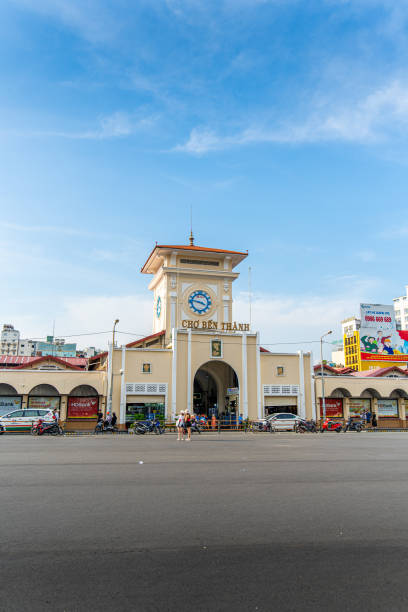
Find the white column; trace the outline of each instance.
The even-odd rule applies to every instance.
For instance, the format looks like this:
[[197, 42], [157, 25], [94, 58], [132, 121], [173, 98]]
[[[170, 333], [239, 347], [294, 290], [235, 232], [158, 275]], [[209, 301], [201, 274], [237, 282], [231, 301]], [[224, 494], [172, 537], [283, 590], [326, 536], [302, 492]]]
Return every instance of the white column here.
[[108, 342], [108, 360], [107, 383], [107, 395], [106, 410], [106, 414], [112, 414], [112, 386], [111, 388], [112, 382], [112, 369], [113, 351], [112, 344]]
[[126, 397], [125, 378], [125, 374], [126, 352], [126, 347], [122, 345], [122, 352], [121, 375], [121, 388], [120, 405], [119, 424], [125, 424], [126, 420]]
[[173, 327], [172, 332], [172, 345], [173, 350], [172, 359], [172, 391], [171, 395], [172, 401], [172, 419], [174, 419], [176, 415], [177, 403], [177, 329]]
[[316, 407], [315, 386], [314, 371], [313, 354], [311, 350], [310, 353], [310, 371], [311, 387], [311, 391], [312, 413], [312, 419], [317, 420]]
[[192, 348], [192, 330], [188, 328], [188, 342], [187, 349], [188, 347], [187, 362], [187, 409], [191, 415], [192, 407], [192, 374], [191, 370], [192, 352], [191, 354]]
[[304, 369], [304, 359], [303, 350], [298, 351], [299, 359], [299, 375], [300, 397], [299, 395], [300, 404], [298, 408], [299, 410], [299, 414], [302, 418], [306, 418], [305, 403], [305, 392]]
[[171, 292], [170, 297], [170, 325], [173, 330], [176, 326], [176, 321], [177, 315], [176, 311], [177, 299], [177, 295], [175, 292]]
[[242, 411], [244, 419], [248, 417], [248, 396], [247, 373], [247, 336], [245, 332], [242, 335], [242, 383], [240, 386], [240, 409], [242, 406]]
[[258, 331], [256, 334], [256, 359], [257, 381], [257, 407], [258, 419], [262, 419], [264, 417], [263, 412], [263, 401], [261, 383], [261, 378], [260, 355], [260, 335]]

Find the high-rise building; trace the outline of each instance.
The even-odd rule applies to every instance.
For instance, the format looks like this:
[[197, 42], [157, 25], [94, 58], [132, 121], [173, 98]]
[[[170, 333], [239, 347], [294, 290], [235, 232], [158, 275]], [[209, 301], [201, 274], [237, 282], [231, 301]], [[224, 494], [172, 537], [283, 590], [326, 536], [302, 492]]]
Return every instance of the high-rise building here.
[[65, 339], [59, 338], [55, 338], [52, 336], [47, 336], [46, 342], [40, 341], [37, 342], [37, 355], [42, 356], [51, 355], [59, 357], [76, 357], [76, 353], [77, 349], [76, 343], [70, 344], [65, 344]]
[[16, 330], [12, 324], [4, 324], [1, 334], [0, 347], [0, 354], [5, 355], [18, 355], [18, 348], [19, 344], [20, 332]]
[[408, 285], [405, 287], [406, 291], [406, 295], [398, 297], [393, 299], [396, 325], [397, 325], [397, 329], [408, 330]]
[[29, 339], [20, 339], [19, 343], [18, 354], [20, 356], [34, 356], [36, 355], [37, 347], [37, 342], [33, 340]]

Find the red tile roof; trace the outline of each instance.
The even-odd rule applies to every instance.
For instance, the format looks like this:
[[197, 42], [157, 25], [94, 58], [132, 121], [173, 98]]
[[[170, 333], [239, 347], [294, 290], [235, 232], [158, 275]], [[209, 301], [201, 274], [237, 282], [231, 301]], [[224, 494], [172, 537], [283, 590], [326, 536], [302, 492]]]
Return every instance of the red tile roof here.
[[360, 377], [380, 377], [384, 376], [388, 373], [393, 371], [397, 371], [400, 375], [404, 376], [408, 376], [408, 370], [401, 368], [397, 366], [391, 366], [383, 368], [377, 368], [373, 370], [369, 370], [353, 372], [353, 376]]
[[135, 341], [129, 342], [131, 343], [126, 344], [126, 348], [132, 348], [134, 345], [143, 343], [152, 339], [160, 337], [164, 335], [165, 335], [166, 332], [167, 331], [163, 330], [159, 332], [140, 339]]
[[67, 366], [72, 369], [83, 370], [87, 364], [87, 359], [78, 357], [58, 357], [49, 355], [47, 356], [34, 357], [26, 356], [18, 356], [0, 355], [0, 366], [10, 366], [14, 369], [24, 369], [29, 365], [39, 363], [46, 360], [50, 360], [63, 365]]
[[[163, 331], [148, 336], [135, 341], [129, 342], [131, 343], [126, 344], [126, 348], [132, 348], [135, 344], [139, 344], [150, 340], [154, 338], [159, 337], [165, 335], [165, 330], [161, 330]], [[102, 357], [108, 355], [108, 351], [105, 351], [94, 356], [89, 359], [90, 362]]]
[[195, 252], [208, 252], [226, 254], [243, 256], [244, 257], [248, 256], [248, 251], [244, 252], [220, 249], [216, 249], [207, 247], [202, 247], [194, 245], [162, 245], [156, 244], [149, 255], [144, 265], [142, 266], [141, 271], [143, 271], [153, 254], [155, 250], [161, 248], [165, 249], [180, 250], [185, 250]]
[[[354, 371], [353, 369], [348, 367], [338, 368], [333, 367], [327, 364], [323, 364], [323, 369], [335, 374], [339, 375], [353, 373]], [[321, 370], [321, 364], [317, 364], [314, 367], [314, 371], [318, 374]]]

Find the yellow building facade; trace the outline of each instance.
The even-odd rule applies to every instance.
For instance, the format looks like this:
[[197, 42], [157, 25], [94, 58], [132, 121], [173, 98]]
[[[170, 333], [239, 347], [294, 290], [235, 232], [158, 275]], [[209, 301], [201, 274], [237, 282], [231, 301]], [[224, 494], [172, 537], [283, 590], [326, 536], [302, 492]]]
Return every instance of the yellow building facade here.
[[[233, 283], [238, 277], [237, 266], [247, 257], [247, 253], [195, 246], [192, 239], [189, 245], [155, 245], [141, 271], [151, 277], [149, 288], [152, 292], [152, 336], [119, 348], [110, 346], [106, 361], [108, 365], [108, 398], [112, 397], [111, 410], [117, 414], [120, 427], [127, 427], [132, 421], [153, 412], [170, 421], [182, 410], [233, 420], [242, 414], [242, 418], [257, 419], [270, 412], [289, 411], [310, 417], [315, 415], [312, 375], [312, 359], [310, 353], [271, 353], [261, 348], [259, 332], [252, 330], [248, 322], [233, 320]], [[105, 367], [101, 359], [94, 361], [95, 367]]]

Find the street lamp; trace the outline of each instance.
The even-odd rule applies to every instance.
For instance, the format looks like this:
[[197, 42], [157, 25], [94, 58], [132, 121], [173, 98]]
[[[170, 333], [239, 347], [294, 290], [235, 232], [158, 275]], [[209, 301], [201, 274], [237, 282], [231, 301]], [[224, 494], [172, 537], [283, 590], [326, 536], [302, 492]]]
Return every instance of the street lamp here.
[[332, 329], [321, 336], [320, 343], [321, 368], [321, 372], [322, 392], [322, 403], [323, 419], [323, 423], [326, 419], [326, 407], [325, 398], [324, 379], [323, 358], [323, 339], [327, 336], [331, 334], [332, 334]]
[[107, 411], [107, 416], [112, 414], [112, 407], [113, 385], [113, 360], [115, 341], [115, 334], [116, 326], [119, 322], [119, 319], [116, 319], [113, 326], [112, 340], [111, 361], [111, 367], [110, 386]]

